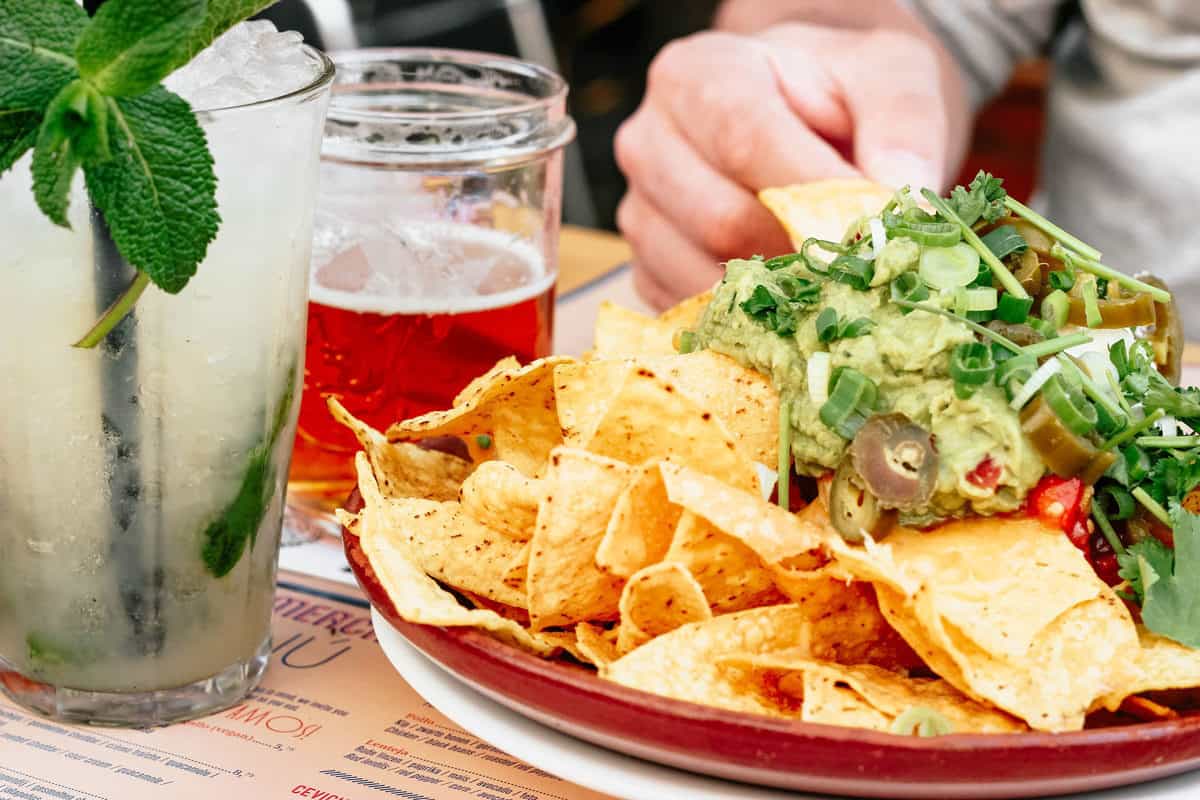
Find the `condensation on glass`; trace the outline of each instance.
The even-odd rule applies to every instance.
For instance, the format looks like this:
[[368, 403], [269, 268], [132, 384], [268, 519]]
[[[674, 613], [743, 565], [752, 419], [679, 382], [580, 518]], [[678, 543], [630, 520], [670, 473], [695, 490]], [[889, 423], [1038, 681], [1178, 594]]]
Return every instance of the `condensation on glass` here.
[[549, 353], [561, 210], [563, 149], [576, 130], [566, 111], [567, 86], [559, 76], [538, 66], [496, 55], [442, 50], [360, 50], [334, 56], [338, 71], [322, 150], [321, 185], [315, 228], [305, 390], [289, 488], [291, 505], [311, 510], [314, 517], [345, 498], [353, 483], [354, 436], [331, 421], [323, 399], [336, 396], [352, 413], [382, 430], [395, 421], [449, 405], [459, 390], [501, 358], [512, 355], [523, 362]]

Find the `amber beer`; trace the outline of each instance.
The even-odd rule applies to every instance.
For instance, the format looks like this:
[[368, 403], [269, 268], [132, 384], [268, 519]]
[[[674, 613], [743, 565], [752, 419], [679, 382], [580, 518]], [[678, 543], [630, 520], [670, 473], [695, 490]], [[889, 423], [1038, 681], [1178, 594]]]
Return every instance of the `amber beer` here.
[[[311, 509], [324, 511], [344, 500], [354, 484], [353, 457], [358, 448], [354, 436], [330, 417], [325, 398], [336, 397], [354, 414], [382, 431], [395, 421], [450, 406], [457, 393], [501, 358], [512, 355], [524, 362], [550, 353], [555, 276], [548, 274], [539, 251], [505, 232], [460, 224], [423, 225], [422, 248], [401, 247], [381, 266], [379, 248], [349, 248], [313, 274], [310, 296], [303, 395], [289, 481], [290, 501]], [[432, 270], [437, 280], [406, 281], [418, 270], [428, 276], [431, 256], [440, 254], [446, 261]], [[441, 299], [415, 298], [412, 294], [428, 294], [436, 288]]]

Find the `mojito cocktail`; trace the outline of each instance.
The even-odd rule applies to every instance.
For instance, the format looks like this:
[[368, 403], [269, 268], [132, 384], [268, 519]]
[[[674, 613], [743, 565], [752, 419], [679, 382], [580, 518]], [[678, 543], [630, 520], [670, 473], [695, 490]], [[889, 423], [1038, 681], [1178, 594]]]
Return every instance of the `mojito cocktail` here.
[[198, 111], [215, 169], [219, 229], [185, 291], [173, 295], [150, 284], [130, 311], [90, 349], [71, 345], [128, 296], [140, 274], [122, 254], [120, 227], [96, 207], [92, 172], [76, 175], [70, 190], [69, 229], [52, 224], [33, 202], [28, 154], [0, 179], [0, 375], [0, 581], [0, 686], [19, 702], [58, 718], [108, 724], [151, 725], [191, 717], [236, 701], [258, 681], [269, 655], [269, 631], [283, 499], [302, 375], [308, 275], [318, 153], [332, 67], [324, 56], [263, 21], [233, 27], [193, 61], [165, 81]]

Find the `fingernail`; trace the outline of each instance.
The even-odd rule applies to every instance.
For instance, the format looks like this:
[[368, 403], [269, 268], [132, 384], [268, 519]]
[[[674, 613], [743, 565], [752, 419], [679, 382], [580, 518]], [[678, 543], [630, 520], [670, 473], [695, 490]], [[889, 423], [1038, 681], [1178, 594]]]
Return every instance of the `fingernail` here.
[[915, 189], [926, 187], [940, 191], [942, 178], [941, 170], [929, 160], [909, 151], [898, 150], [882, 151], [872, 156], [863, 165], [864, 172], [871, 178], [884, 185], [894, 188], [909, 185]]

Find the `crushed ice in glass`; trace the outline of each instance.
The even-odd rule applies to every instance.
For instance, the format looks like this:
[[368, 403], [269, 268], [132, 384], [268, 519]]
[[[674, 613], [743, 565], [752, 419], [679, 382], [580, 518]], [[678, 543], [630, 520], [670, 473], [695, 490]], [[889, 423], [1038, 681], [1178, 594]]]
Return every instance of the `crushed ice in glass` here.
[[254, 20], [241, 23], [228, 30], [186, 65], [169, 76], [165, 82], [167, 88], [185, 98], [197, 109], [216, 109], [270, 99], [300, 89], [313, 81], [320, 72], [320, 64], [303, 52], [301, 34], [293, 31], [279, 32], [271, 21]]

